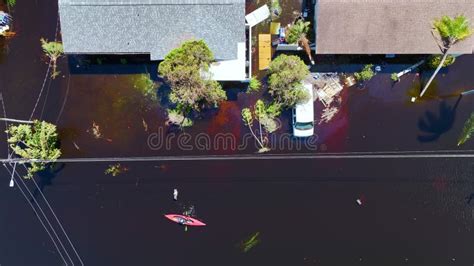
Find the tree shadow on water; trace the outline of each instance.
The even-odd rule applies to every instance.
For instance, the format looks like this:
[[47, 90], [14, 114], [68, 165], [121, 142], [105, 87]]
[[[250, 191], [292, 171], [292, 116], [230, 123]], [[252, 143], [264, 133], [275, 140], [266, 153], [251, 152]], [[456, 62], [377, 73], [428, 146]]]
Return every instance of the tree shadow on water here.
[[441, 135], [445, 133], [451, 129], [453, 125], [455, 120], [456, 110], [462, 97], [459, 97], [454, 106], [448, 106], [446, 101], [441, 102], [439, 109], [439, 114], [438, 116], [434, 113], [430, 111], [426, 112], [424, 117], [418, 121], [418, 126], [421, 131], [426, 133], [417, 137], [418, 141], [423, 142], [429, 142], [436, 141]]
[[33, 193], [33, 197], [36, 198], [40, 194], [40, 190], [42, 192], [46, 186], [51, 186], [52, 184], [52, 180], [56, 177], [58, 173], [64, 169], [66, 163], [62, 163], [58, 164], [57, 163], [49, 167], [48, 167], [44, 170], [37, 173], [38, 178], [36, 179], [39, 189], [35, 187], [35, 189]]

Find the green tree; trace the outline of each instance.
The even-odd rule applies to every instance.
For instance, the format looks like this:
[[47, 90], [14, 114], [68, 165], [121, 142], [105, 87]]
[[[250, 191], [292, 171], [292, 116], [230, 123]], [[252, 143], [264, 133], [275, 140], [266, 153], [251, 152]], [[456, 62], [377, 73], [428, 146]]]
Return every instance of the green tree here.
[[460, 146], [462, 145], [470, 139], [472, 134], [474, 134], [474, 113], [472, 113], [470, 117], [465, 123], [462, 133], [459, 138], [458, 141], [457, 145]]
[[50, 59], [50, 63], [52, 64], [53, 70], [51, 76], [53, 79], [58, 76], [60, 72], [58, 71], [57, 70], [57, 60], [61, 57], [64, 52], [63, 48], [63, 44], [59, 42], [49, 42], [43, 38], [40, 39], [40, 40], [43, 51], [47, 57], [48, 56]]
[[[8, 142], [15, 153], [17, 155], [24, 159], [31, 159], [53, 161], [59, 158], [62, 153], [58, 147], [58, 136], [56, 126], [47, 122], [36, 120], [31, 124], [10, 125], [6, 132], [9, 134]], [[41, 162], [30, 162], [29, 164], [27, 178], [31, 178], [33, 174], [46, 168], [47, 163]]]
[[270, 63], [269, 70], [270, 76], [268, 81], [269, 87], [269, 92], [273, 97], [276, 103], [285, 108], [292, 108], [297, 104], [306, 101], [310, 95], [303, 89], [302, 81], [309, 75], [309, 70], [303, 61], [297, 56], [290, 56], [281, 54]]
[[457, 43], [467, 38], [472, 35], [473, 29], [471, 28], [469, 20], [464, 15], [460, 15], [455, 17], [444, 16], [440, 19], [436, 19], [433, 23], [434, 31], [440, 36], [441, 40], [439, 44], [443, 56], [440, 61], [438, 66], [424, 87], [419, 96], [422, 97], [440, 70], [443, 66], [448, 56], [449, 50]]
[[169, 96], [171, 102], [177, 104], [177, 110], [183, 115], [187, 115], [191, 111], [201, 111], [203, 107], [218, 107], [219, 104], [227, 99], [226, 94], [218, 82], [207, 78], [210, 63], [214, 61], [213, 54], [204, 41], [200, 40], [198, 41], [189, 41], [185, 42], [178, 48], [171, 51], [159, 65], [159, 74], [164, 77], [171, 87], [171, 92]]

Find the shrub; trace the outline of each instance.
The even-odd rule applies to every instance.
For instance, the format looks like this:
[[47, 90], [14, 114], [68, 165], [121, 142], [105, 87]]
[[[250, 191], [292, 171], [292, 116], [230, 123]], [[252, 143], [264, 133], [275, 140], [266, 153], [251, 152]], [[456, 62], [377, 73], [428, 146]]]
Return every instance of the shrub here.
[[149, 74], [141, 74], [134, 78], [134, 85], [133, 83], [134, 88], [140, 91], [144, 96], [148, 97], [154, 101], [157, 100], [156, 87], [156, 85], [152, 79], [151, 79]]
[[395, 82], [398, 82], [400, 80], [397, 73], [392, 73], [391, 76], [391, 80]]
[[8, 6], [9, 8], [10, 6], [10, 8], [15, 6], [16, 4], [16, 0], [6, 0], [6, 2]]
[[[433, 55], [431, 56], [430, 56], [427, 63], [428, 67], [432, 69], [436, 69], [440, 63], [441, 61], [442, 55]], [[443, 67], [446, 67], [454, 63], [456, 58], [451, 55], [448, 55], [444, 63], [443, 62]]]
[[279, 18], [282, 11], [282, 9], [280, 5], [279, 0], [269, 0], [271, 1], [270, 5], [271, 19], [274, 20], [278, 19]]
[[169, 109], [167, 110], [168, 114], [168, 119], [167, 123], [181, 127], [189, 127], [193, 125], [193, 121], [185, 116], [182, 111], [175, 109]]
[[256, 77], [252, 77], [249, 82], [249, 84], [248, 88], [247, 93], [256, 92], [260, 90], [261, 86], [261, 82]]
[[369, 65], [365, 65], [361, 72], [358, 72], [354, 73], [354, 75], [357, 80], [357, 81], [362, 82], [370, 80], [374, 75], [375, 77], [375, 73], [372, 68], [373, 68], [373, 65], [371, 64], [367, 64]]

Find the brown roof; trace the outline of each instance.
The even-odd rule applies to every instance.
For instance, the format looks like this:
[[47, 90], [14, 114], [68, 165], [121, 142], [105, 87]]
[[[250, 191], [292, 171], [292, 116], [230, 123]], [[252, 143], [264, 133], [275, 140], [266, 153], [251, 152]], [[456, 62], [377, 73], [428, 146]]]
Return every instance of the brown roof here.
[[[454, 16], [462, 14], [468, 17], [474, 27], [474, 0], [317, 0], [316, 9], [316, 53], [323, 54], [430, 54], [441, 53], [431, 33], [432, 21], [444, 15]], [[450, 53], [472, 53], [474, 46], [474, 38], [472, 37], [457, 44], [451, 49]]]

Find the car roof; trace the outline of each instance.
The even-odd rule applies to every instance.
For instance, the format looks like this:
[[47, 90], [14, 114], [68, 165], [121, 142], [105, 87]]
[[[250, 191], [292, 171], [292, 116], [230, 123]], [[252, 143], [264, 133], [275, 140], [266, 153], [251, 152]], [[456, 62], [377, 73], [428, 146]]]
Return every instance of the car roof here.
[[309, 83], [305, 82], [303, 84], [303, 88], [309, 93], [310, 97], [310, 99], [304, 103], [297, 104], [295, 108], [296, 122], [313, 122], [314, 120], [314, 112], [313, 91], [313, 85]]

